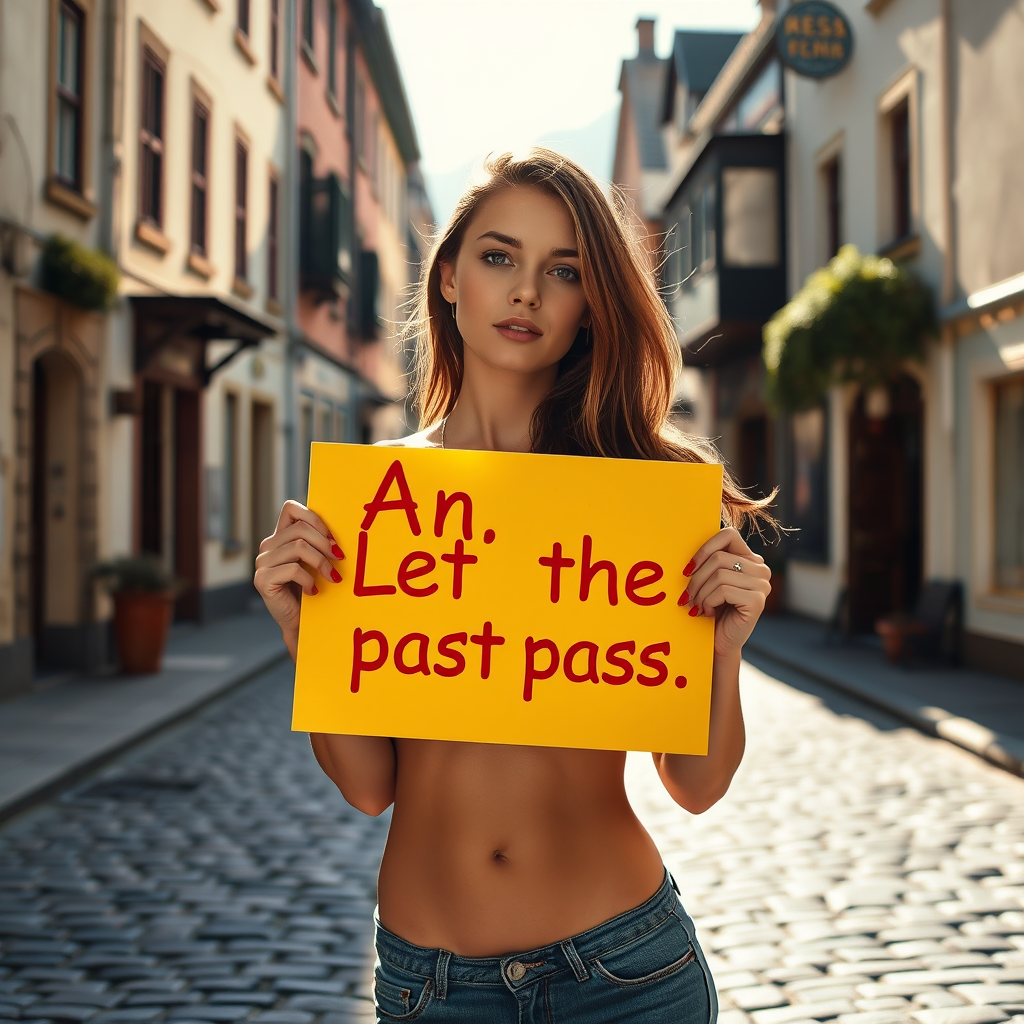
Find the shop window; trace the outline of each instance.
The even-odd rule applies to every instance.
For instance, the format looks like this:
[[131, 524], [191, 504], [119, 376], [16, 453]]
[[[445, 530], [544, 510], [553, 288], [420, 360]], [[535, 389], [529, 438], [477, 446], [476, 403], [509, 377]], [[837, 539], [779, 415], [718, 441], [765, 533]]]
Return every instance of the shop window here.
[[1024, 595], [1024, 377], [997, 384], [995, 391], [995, 582], [997, 589]]
[[166, 64], [150, 46], [143, 46], [142, 62], [140, 140], [139, 200], [140, 220], [159, 228], [163, 225], [164, 116]]
[[794, 528], [787, 543], [788, 555], [802, 561], [828, 562], [828, 528], [827, 507], [828, 461], [827, 454], [828, 426], [827, 409], [822, 405], [806, 411], [795, 414], [790, 418], [790, 456], [791, 478], [789, 490], [790, 511], [787, 525]]
[[55, 149], [55, 178], [63, 185], [79, 193], [83, 191], [83, 93], [84, 13], [76, 4], [61, 0], [58, 11], [57, 40]]
[[773, 168], [733, 167], [722, 171], [723, 260], [726, 265], [742, 267], [775, 266], [779, 259], [779, 195], [777, 171]]

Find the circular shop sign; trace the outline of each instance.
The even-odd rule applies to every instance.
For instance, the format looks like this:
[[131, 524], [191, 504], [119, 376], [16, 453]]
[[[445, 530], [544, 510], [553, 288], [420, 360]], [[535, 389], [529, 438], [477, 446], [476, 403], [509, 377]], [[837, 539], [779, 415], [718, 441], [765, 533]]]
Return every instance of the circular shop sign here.
[[853, 51], [853, 38], [849, 21], [835, 5], [824, 0], [800, 0], [791, 5], [781, 17], [776, 34], [777, 47], [781, 60], [798, 74], [815, 78], [825, 78], [836, 74], [848, 63]]

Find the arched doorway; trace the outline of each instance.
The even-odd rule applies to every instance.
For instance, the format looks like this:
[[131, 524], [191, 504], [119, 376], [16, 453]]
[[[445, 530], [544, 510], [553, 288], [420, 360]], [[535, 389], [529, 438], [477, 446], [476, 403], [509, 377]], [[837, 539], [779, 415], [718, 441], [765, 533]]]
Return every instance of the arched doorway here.
[[51, 669], [77, 667], [77, 645], [68, 641], [82, 623], [82, 595], [79, 584], [83, 568], [80, 535], [82, 377], [76, 364], [59, 350], [49, 350], [36, 359], [32, 368], [32, 446], [31, 541], [32, 561], [31, 612], [36, 664]]
[[922, 402], [919, 384], [907, 375], [880, 392], [858, 395], [849, 423], [849, 479], [848, 624], [852, 633], [872, 632], [877, 618], [890, 613], [911, 610], [920, 587], [922, 568]]

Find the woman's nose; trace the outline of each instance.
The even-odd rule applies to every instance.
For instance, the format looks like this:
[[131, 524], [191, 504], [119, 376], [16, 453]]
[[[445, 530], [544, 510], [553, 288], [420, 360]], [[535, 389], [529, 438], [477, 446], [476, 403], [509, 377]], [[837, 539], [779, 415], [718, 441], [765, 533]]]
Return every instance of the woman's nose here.
[[518, 280], [510, 293], [509, 298], [512, 304], [520, 303], [526, 305], [530, 308], [536, 308], [540, 303], [539, 291], [530, 279], [525, 277]]

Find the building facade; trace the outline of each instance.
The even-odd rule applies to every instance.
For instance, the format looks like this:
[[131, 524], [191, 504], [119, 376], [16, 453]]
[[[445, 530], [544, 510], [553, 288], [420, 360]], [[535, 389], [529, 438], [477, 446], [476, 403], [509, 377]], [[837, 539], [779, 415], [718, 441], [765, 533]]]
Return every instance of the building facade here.
[[[253, 559], [287, 495], [303, 498], [310, 440], [366, 442], [404, 432], [407, 356], [395, 342], [419, 259], [406, 196], [411, 178], [417, 222], [430, 218], [418, 173], [415, 131], [382, 12], [366, 0], [5, 0], [0, 5], [0, 585], [0, 695], [28, 688], [41, 672], [95, 670], [109, 666], [111, 603], [94, 578], [96, 563], [122, 554], [153, 553], [178, 579], [177, 618], [202, 622], [245, 610], [252, 600]], [[56, 235], [82, 246], [77, 257], [120, 272], [115, 294], [95, 313], [53, 284], [46, 255]]]
[[[852, 55], [823, 78], [799, 74], [780, 61], [779, 35], [819, 31], [817, 19], [787, 19], [792, 5], [763, 1], [761, 23], [737, 42], [706, 91], [694, 96], [680, 84], [667, 85], [663, 117], [668, 165], [659, 203], [666, 231], [664, 289], [686, 362], [700, 371], [692, 428], [715, 438], [739, 484], [758, 492], [779, 485], [781, 520], [794, 530], [769, 554], [788, 609], [868, 634], [883, 615], [912, 612], [928, 581], [962, 594], [962, 658], [970, 665], [1024, 678], [1024, 333], [1024, 247], [1019, 230], [1021, 191], [1012, 185], [1024, 151], [1024, 123], [1010, 111], [1022, 83], [1022, 2], [979, 4], [956, 0], [835, 0], [835, 12], [852, 44]], [[846, 243], [904, 265], [931, 289], [940, 330], [921, 363], [909, 362], [888, 388], [835, 387], [807, 412], [776, 417], [767, 404], [761, 338], [764, 322]], [[824, 35], [809, 53], [833, 52]]]
[[789, 282], [792, 291], [846, 241], [904, 263], [931, 287], [938, 310], [940, 333], [922, 365], [910, 364], [874, 415], [856, 387], [835, 388], [824, 404], [797, 423], [797, 478], [810, 481], [804, 513], [816, 537], [816, 549], [788, 562], [786, 580], [791, 608], [817, 617], [843, 603], [856, 630], [868, 629], [880, 613], [911, 608], [923, 580], [957, 581], [963, 592], [963, 657], [969, 664], [1024, 678], [1024, 427], [1020, 352], [1024, 352], [1024, 240], [1010, 225], [1021, 223], [1021, 191], [1011, 185], [1024, 154], [1024, 125], [1010, 110], [1024, 81], [1020, 55], [1024, 50], [1024, 4], [978, 4], [954, 0], [876, 0], [868, 4], [837, 0], [856, 40], [852, 59], [840, 73], [819, 82], [786, 72], [790, 231]]

